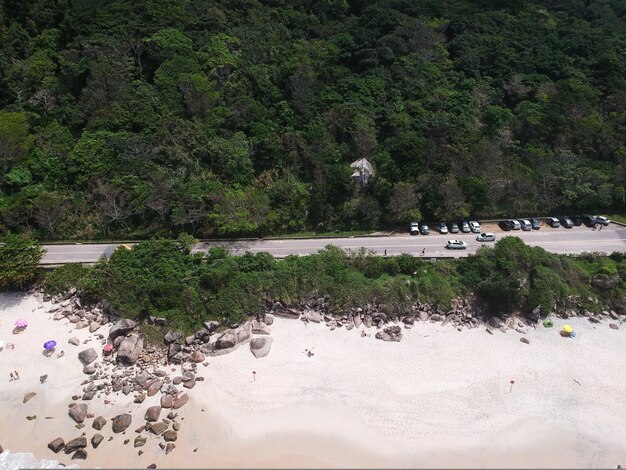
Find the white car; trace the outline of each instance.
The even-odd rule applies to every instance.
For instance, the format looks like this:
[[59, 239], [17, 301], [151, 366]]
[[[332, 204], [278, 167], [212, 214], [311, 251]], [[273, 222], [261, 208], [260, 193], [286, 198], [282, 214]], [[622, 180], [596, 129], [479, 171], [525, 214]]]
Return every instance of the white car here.
[[448, 240], [446, 246], [447, 249], [466, 249], [468, 244], [463, 241], [457, 240]]
[[419, 227], [417, 222], [411, 222], [409, 231], [411, 235], [415, 235], [419, 234]]
[[486, 242], [495, 241], [497, 236], [493, 233], [480, 233], [476, 238], [477, 241], [482, 242]]
[[596, 221], [598, 224], [602, 224], [604, 226], [608, 226], [610, 222], [610, 221], [607, 217], [603, 216], [596, 216]]
[[525, 219], [520, 219], [519, 222], [522, 230], [525, 231], [530, 231], [532, 230], [532, 226], [529, 220]]
[[510, 221], [512, 224], [512, 229], [515, 230], [519, 230], [521, 229], [521, 225], [519, 221], [517, 220], [511, 219]]
[[479, 223], [475, 221], [470, 221], [469, 224], [471, 232], [476, 233], [480, 233], [481, 231], [481, 227]]

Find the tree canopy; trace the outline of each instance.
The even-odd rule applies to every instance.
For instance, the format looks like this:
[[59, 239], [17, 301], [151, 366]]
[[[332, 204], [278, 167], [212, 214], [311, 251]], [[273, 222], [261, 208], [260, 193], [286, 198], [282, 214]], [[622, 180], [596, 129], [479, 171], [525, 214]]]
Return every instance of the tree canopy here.
[[[6, 0], [0, 19], [0, 162], [0, 232], [23, 233], [43, 239], [172, 236], [185, 231], [201, 237], [284, 233], [305, 230], [366, 229], [404, 222], [409, 219], [546, 215], [550, 212], [625, 210], [626, 206], [626, 8], [623, 1], [489, 0], [375, 0], [120, 0], [113, 2], [102, 0]], [[350, 162], [366, 157], [377, 172], [365, 187], [352, 183]]]

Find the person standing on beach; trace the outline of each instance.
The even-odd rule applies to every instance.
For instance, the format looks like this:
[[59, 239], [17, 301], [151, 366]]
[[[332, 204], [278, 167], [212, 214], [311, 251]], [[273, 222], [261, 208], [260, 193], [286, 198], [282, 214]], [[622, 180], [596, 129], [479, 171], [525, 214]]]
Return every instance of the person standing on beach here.
[[13, 372], [11, 372], [10, 375], [10, 381], [14, 381], [15, 379]]
[[19, 380], [20, 379], [18, 371], [14, 371], [15, 376], [15, 380]]

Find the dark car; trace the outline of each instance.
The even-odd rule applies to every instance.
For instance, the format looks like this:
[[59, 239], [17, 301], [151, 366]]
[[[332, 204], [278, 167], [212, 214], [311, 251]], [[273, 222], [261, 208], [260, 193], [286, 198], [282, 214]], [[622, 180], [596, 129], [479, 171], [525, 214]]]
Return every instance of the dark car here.
[[594, 227], [597, 222], [597, 220], [595, 216], [587, 214], [583, 214], [581, 217], [582, 223], [586, 226], [591, 228]]
[[552, 228], [556, 228], [560, 227], [560, 223], [558, 219], [555, 217], [550, 217], [546, 219], [546, 223]]
[[581, 226], [583, 222], [582, 221], [582, 217], [578, 215], [568, 217], [573, 221], [574, 226]]
[[449, 232], [453, 234], [459, 233], [459, 225], [456, 223], [451, 223], [450, 225]]
[[531, 225], [533, 230], [539, 230], [541, 227], [541, 223], [539, 219], [537, 218], [531, 218], [530, 221]]
[[421, 224], [420, 227], [420, 234], [423, 235], [429, 235], [429, 229], [428, 225], [424, 224]]
[[566, 228], [571, 228], [575, 225], [569, 217], [562, 217], [560, 220], [561, 225]]
[[498, 223], [499, 227], [504, 231], [510, 231], [513, 229], [513, 225], [511, 221], [509, 220], [503, 220]]

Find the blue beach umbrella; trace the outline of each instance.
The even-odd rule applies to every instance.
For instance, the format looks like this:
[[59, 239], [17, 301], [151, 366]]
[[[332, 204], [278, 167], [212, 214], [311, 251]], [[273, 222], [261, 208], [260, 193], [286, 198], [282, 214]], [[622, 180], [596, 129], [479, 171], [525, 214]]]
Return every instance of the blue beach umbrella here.
[[43, 346], [45, 350], [53, 350], [55, 347], [57, 343], [53, 340], [48, 340], [50, 341], [45, 342]]

